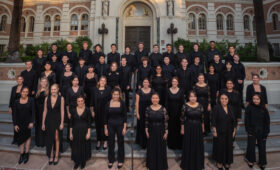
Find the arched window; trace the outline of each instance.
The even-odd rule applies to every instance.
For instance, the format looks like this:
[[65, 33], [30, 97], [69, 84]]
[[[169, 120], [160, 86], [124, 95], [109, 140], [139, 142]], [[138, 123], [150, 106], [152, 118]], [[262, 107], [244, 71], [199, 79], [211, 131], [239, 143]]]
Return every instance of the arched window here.
[[78, 30], [78, 16], [75, 14], [74, 13], [71, 17], [71, 30]]
[[250, 31], [250, 20], [248, 15], [246, 15], [243, 17], [244, 27], [245, 32], [246, 31]]
[[234, 21], [232, 20], [234, 20], [232, 15], [230, 13], [227, 17], [226, 23], [227, 25], [227, 30], [235, 30], [233, 29], [234, 27]]
[[54, 19], [54, 31], [60, 31], [60, 23], [61, 19], [60, 15], [56, 15]]
[[223, 16], [220, 14], [219, 13], [216, 17], [217, 29], [218, 30], [223, 30], [224, 26], [223, 28]]
[[273, 24], [273, 28], [274, 30], [278, 30], [279, 29], [279, 25], [278, 16], [277, 14], [273, 14], [272, 17]]
[[0, 29], [0, 31], [6, 31], [7, 20], [7, 16], [5, 15], [4, 14], [1, 18]]
[[252, 26], [253, 24], [253, 31], [256, 31], [256, 28], [255, 17], [253, 17]]
[[190, 20], [189, 25], [189, 29], [195, 29], [196, 22], [195, 21], [195, 15], [192, 13], [190, 13], [189, 16], [189, 22]]
[[51, 18], [48, 14], [46, 17], [45, 15], [44, 26], [44, 31], [51, 31]]
[[87, 32], [88, 28], [88, 15], [87, 14], [83, 14], [81, 20], [81, 30], [86, 30]]
[[198, 20], [199, 24], [199, 29], [201, 30], [205, 30], [206, 28], [206, 18], [205, 14], [200, 14], [199, 17], [199, 22]]
[[29, 19], [29, 32], [34, 32], [34, 26], [35, 18], [32, 16], [30, 16]]
[[24, 17], [22, 17], [21, 20], [21, 32], [25, 32], [26, 26], [26, 21]]

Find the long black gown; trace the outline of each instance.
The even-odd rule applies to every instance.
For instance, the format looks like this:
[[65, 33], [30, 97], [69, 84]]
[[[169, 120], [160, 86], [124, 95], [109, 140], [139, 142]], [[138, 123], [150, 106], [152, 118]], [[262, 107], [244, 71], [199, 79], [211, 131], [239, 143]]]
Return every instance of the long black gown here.
[[204, 110], [204, 118], [205, 132], [206, 134], [210, 132], [210, 114], [208, 110], [208, 104], [211, 104], [210, 91], [210, 89], [208, 85], [207, 85], [204, 87], [200, 87], [197, 85], [194, 86], [194, 91], [196, 92], [197, 98], [197, 102], [199, 102], [202, 106]]
[[60, 83], [59, 86], [60, 84], [60, 89], [61, 95], [65, 98], [66, 98], [66, 94], [69, 87], [71, 87], [71, 81], [75, 74], [72, 72], [73, 73], [69, 76], [64, 76], [64, 72], [62, 75], [60, 79]]
[[45, 133], [42, 129], [42, 122], [44, 107], [45, 95], [45, 91], [41, 91], [39, 95], [35, 97], [36, 108], [35, 121], [35, 145], [39, 147], [44, 147], [45, 145]]
[[202, 170], [204, 167], [204, 149], [203, 138], [202, 127], [204, 110], [202, 105], [200, 104], [196, 107], [191, 107], [186, 104], [184, 104], [182, 109], [181, 120], [181, 124], [184, 125], [184, 135], [183, 146], [182, 155], [181, 168], [185, 170]]
[[150, 170], [164, 170], [168, 169], [167, 156], [167, 152], [166, 141], [163, 137], [165, 132], [168, 128], [168, 116], [166, 110], [163, 106], [158, 110], [153, 110], [150, 105], [146, 110], [146, 114], [145, 127], [148, 128], [149, 135], [149, 139], [147, 141], [147, 160], [146, 158], [147, 168]]
[[228, 90], [226, 89], [222, 89], [220, 94], [225, 93], [228, 95], [229, 101], [229, 103], [232, 107], [234, 115], [235, 113], [235, 118], [237, 119], [241, 119], [242, 115], [242, 109], [241, 104], [240, 95], [238, 91], [234, 90], [232, 92], [228, 92]]
[[52, 85], [56, 83], [56, 75], [54, 71], [52, 71], [47, 77], [45, 73], [46, 72], [42, 72], [40, 78], [46, 77], [47, 78], [49, 83], [49, 85], [50, 89]]
[[91, 94], [94, 88], [94, 86], [95, 88], [98, 80], [98, 77], [96, 73], [94, 73], [94, 77], [89, 79], [88, 79], [86, 75], [84, 77], [84, 81], [83, 85], [84, 91], [86, 95], [86, 106], [89, 107], [90, 105], [91, 98]]
[[31, 136], [31, 129], [28, 128], [29, 124], [30, 123], [34, 123], [35, 111], [35, 104], [33, 98], [28, 97], [28, 99], [27, 103], [23, 104], [20, 103], [20, 99], [16, 100], [13, 107], [12, 111], [13, 125], [16, 126], [16, 125], [19, 126], [19, 131], [15, 133], [15, 143], [19, 145], [20, 145], [26, 142]]
[[63, 150], [62, 145], [62, 130], [59, 129], [59, 127], [61, 123], [61, 96], [59, 95], [54, 105], [54, 107], [52, 107], [51, 101], [51, 97], [50, 95], [47, 99], [47, 113], [45, 121], [46, 135], [46, 154], [50, 159], [52, 147], [55, 149], [55, 139], [56, 131], [58, 131], [58, 135], [60, 144], [60, 151], [62, 151]]
[[262, 85], [260, 85], [261, 90], [260, 92], [256, 92], [254, 88], [254, 86], [255, 85], [251, 84], [247, 86], [246, 93], [246, 102], [250, 102], [248, 103], [252, 102], [252, 98], [255, 93], [261, 94], [260, 95], [264, 104], [268, 104], [267, 94], [266, 89], [266, 87]]
[[111, 88], [109, 87], [107, 87], [103, 90], [99, 90], [96, 86], [93, 90], [91, 97], [92, 96], [93, 96], [91, 100], [91, 106], [95, 107], [94, 108], [95, 116], [95, 121], [96, 131], [97, 141], [106, 141], [107, 139], [107, 138], [104, 133], [104, 118], [105, 106], [107, 102], [111, 99]]
[[162, 76], [153, 75], [151, 79], [151, 83], [152, 87], [155, 91], [156, 92], [159, 94], [160, 100], [160, 104], [164, 106], [165, 104], [165, 97], [168, 80], [165, 77], [161, 75]]
[[213, 159], [218, 163], [220, 163], [224, 165], [226, 164], [230, 165], [233, 161], [233, 132], [237, 125], [235, 116], [230, 105], [228, 105], [228, 113], [226, 113], [222, 106], [219, 104], [217, 104], [212, 111], [212, 119], [211, 124], [212, 122], [212, 127], [216, 127], [217, 135], [217, 137], [214, 137], [213, 142]]
[[208, 86], [209, 84], [210, 89], [211, 103], [211, 107], [213, 108], [216, 104], [216, 97], [217, 97], [216, 95], [220, 88], [220, 82], [219, 75], [216, 73], [212, 74], [208, 73], [206, 73], [206, 79]]
[[76, 163], [81, 165], [91, 158], [91, 143], [90, 139], [86, 140], [86, 136], [89, 128], [90, 128], [91, 124], [91, 113], [89, 109], [85, 108], [82, 114], [78, 116], [77, 109], [73, 109], [71, 114], [72, 116], [70, 122], [70, 128], [72, 128], [73, 140], [71, 146], [71, 159]]
[[151, 105], [151, 97], [154, 92], [153, 88], [149, 93], [144, 93], [142, 89], [139, 89], [137, 92], [137, 93], [139, 96], [139, 110], [140, 120], [137, 120], [136, 140], [136, 144], [140, 145], [143, 149], [146, 148], [147, 142], [147, 140], [145, 132], [145, 116], [146, 108]]
[[180, 133], [180, 127], [181, 129], [180, 122], [181, 110], [185, 100], [184, 95], [184, 91], [181, 89], [179, 89], [177, 93], [173, 94], [170, 89], [167, 90], [166, 99], [166, 104], [165, 104], [167, 112], [169, 117], [168, 124], [168, 135], [167, 144], [170, 149], [181, 149], [182, 147], [182, 136]]

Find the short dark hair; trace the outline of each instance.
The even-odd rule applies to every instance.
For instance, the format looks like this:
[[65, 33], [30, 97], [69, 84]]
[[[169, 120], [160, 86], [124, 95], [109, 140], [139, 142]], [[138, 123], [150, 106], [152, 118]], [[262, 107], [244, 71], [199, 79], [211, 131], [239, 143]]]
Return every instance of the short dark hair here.
[[169, 43], [165, 46], [168, 47], [168, 46], [172, 47], [173, 46]]
[[194, 43], [193, 46], [197, 45], [199, 48], [199, 44], [198, 43]]
[[153, 47], [155, 47], [155, 46], [159, 47], [159, 45], [158, 44], [154, 44]]
[[103, 47], [99, 44], [97, 44], [93, 47], [95, 48], [98, 47], [102, 48]]
[[211, 40], [210, 43], [217, 43], [213, 40]]
[[125, 49], [127, 48], [131, 49], [131, 48], [128, 44], [127, 46], [126, 44]]
[[117, 46], [114, 42], [113, 44], [112, 42], [111, 47], [113, 46], [117, 47]]
[[57, 46], [56, 42], [55, 44], [54, 42], [52, 45], [51, 43], [51, 48], [53, 46]]

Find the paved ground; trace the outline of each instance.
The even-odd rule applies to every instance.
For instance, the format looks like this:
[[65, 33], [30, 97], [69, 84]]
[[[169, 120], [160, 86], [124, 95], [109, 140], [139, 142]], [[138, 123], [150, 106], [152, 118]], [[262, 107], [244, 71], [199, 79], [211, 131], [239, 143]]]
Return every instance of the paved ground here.
[[[38, 155], [30, 155], [30, 159], [28, 163], [19, 165], [17, 163], [19, 155], [13, 152], [0, 152], [0, 170], [13, 170], [17, 169], [24, 170], [22, 169], [39, 170], [68, 170], [73, 169], [73, 163], [69, 157], [64, 157], [59, 160], [59, 164], [55, 166], [51, 165], [50, 167], [48, 164], [48, 160], [46, 156]], [[107, 163], [105, 159], [97, 159], [93, 158], [88, 161], [85, 169], [90, 170], [104, 170], [108, 169], [107, 167]], [[268, 156], [268, 161], [267, 170], [280, 170], [280, 153], [269, 153]], [[230, 169], [235, 170], [245, 170], [249, 169], [246, 164], [243, 160], [243, 156], [234, 156], [234, 162]], [[145, 161], [142, 159], [134, 159], [134, 170], [146, 170], [145, 165]], [[168, 162], [170, 170], [180, 170], [179, 166], [180, 162], [179, 160], [169, 159]], [[205, 162], [205, 170], [216, 170], [214, 163], [206, 157]], [[127, 159], [124, 166], [121, 170], [127, 170], [131, 169], [131, 160]], [[116, 162], [111, 170], [116, 170]], [[259, 169], [256, 165], [253, 170]]]

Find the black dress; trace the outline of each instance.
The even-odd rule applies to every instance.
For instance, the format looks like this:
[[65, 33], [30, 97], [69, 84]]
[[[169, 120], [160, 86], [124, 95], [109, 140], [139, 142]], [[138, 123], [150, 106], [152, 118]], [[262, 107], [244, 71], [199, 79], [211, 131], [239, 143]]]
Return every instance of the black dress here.
[[167, 153], [166, 140], [165, 141], [163, 137], [165, 133], [165, 132], [168, 128], [168, 116], [166, 112], [166, 110], [163, 106], [158, 110], [153, 110], [150, 105], [146, 110], [146, 114], [145, 127], [148, 128], [149, 136], [149, 138], [147, 142], [147, 160], [146, 158], [147, 168], [150, 170], [164, 170], [168, 169], [167, 157]]
[[168, 124], [168, 135], [167, 144], [170, 149], [181, 149], [182, 147], [182, 136], [180, 133], [180, 128], [181, 128], [180, 124], [180, 120], [181, 110], [185, 100], [183, 90], [179, 89], [179, 91], [178, 92], [174, 94], [168, 88], [166, 96], [166, 104], [165, 104], [167, 112], [169, 117]]
[[54, 71], [52, 71], [47, 77], [45, 73], [46, 72], [42, 72], [40, 78], [46, 77], [48, 80], [49, 84], [49, 88], [51, 88], [52, 85], [56, 83], [56, 75]]
[[35, 121], [35, 145], [39, 147], [44, 147], [45, 145], [45, 133], [42, 129], [42, 122], [44, 107], [45, 97], [45, 91], [41, 91], [39, 95], [35, 97], [36, 108]]
[[109, 71], [106, 76], [107, 78], [107, 85], [111, 87], [112, 90], [113, 88], [118, 86], [118, 87], [120, 86], [120, 82], [121, 78], [120, 73], [117, 71]]
[[66, 96], [66, 106], [69, 106], [69, 110], [71, 114], [71, 109], [76, 108], [77, 104], [77, 98], [82, 95], [84, 95], [84, 91], [82, 87], [79, 86], [76, 92], [75, 93], [72, 87], [70, 87], [68, 88]]
[[224, 165], [233, 163], [233, 132], [237, 125], [235, 116], [232, 110], [231, 106], [228, 105], [228, 113], [226, 113], [222, 106], [219, 104], [217, 104], [212, 111], [212, 120], [211, 122], [213, 127], [216, 127], [217, 135], [217, 137], [214, 137], [213, 142], [213, 159], [218, 163], [220, 163]]
[[235, 73], [233, 69], [230, 70], [232, 71], [224, 70], [221, 75], [221, 80], [220, 78], [221, 82], [221, 88], [226, 88], [226, 84], [227, 80], [232, 80], [234, 85], [235, 85], [236, 88], [236, 86], [237, 78]]
[[177, 68], [176, 75], [179, 79], [179, 86], [183, 91], [184, 89], [184, 93], [187, 97], [189, 91], [192, 89], [193, 83], [193, 75], [191, 69], [188, 68], [184, 69], [182, 67], [178, 69]]
[[149, 65], [148, 64], [145, 68], [142, 64], [140, 67], [139, 65], [137, 76], [137, 86], [141, 86], [141, 88], [143, 84], [143, 80], [146, 78], [150, 78], [153, 72], [152, 67]]
[[64, 76], [64, 74], [63, 72], [60, 80], [60, 89], [61, 95], [65, 98], [66, 98], [66, 94], [69, 87], [71, 87], [71, 81], [75, 74], [72, 72], [73, 73], [69, 76]]
[[159, 94], [160, 100], [160, 104], [164, 106], [165, 104], [165, 97], [167, 85], [167, 80], [162, 74], [161, 76], [153, 75], [151, 79], [151, 83], [152, 87], [155, 91], [156, 92]]
[[58, 131], [58, 135], [60, 144], [60, 151], [62, 151], [62, 130], [59, 129], [59, 127], [61, 123], [61, 96], [59, 95], [53, 107], [52, 106], [51, 101], [51, 97], [50, 95], [47, 99], [47, 113], [45, 121], [46, 135], [46, 152], [48, 157], [50, 158], [51, 154], [52, 146], [55, 150], [55, 139], [56, 131]]
[[91, 143], [90, 139], [86, 140], [86, 136], [91, 125], [91, 113], [89, 109], [85, 108], [82, 114], [78, 116], [77, 109], [73, 109], [71, 113], [70, 128], [72, 128], [72, 131], [73, 139], [71, 143], [71, 159], [77, 164], [83, 164], [88, 160], [91, 158]]
[[202, 105], [199, 104], [198, 106], [194, 108], [189, 106], [186, 104], [184, 104], [182, 109], [181, 120], [181, 124], [184, 125], [184, 135], [183, 146], [182, 155], [181, 168], [185, 170], [202, 170], [204, 167], [204, 147], [203, 138], [202, 127], [204, 110]]
[[20, 145], [26, 142], [31, 136], [31, 129], [28, 128], [28, 127], [30, 123], [34, 123], [35, 111], [35, 104], [33, 98], [28, 97], [28, 99], [27, 103], [23, 104], [20, 103], [20, 99], [16, 100], [13, 107], [12, 111], [13, 125], [16, 126], [16, 124], [19, 128], [19, 131], [15, 133], [15, 136], [17, 137], [14, 137], [15, 141], [16, 144]]
[[106, 87], [104, 90], [100, 90], [96, 87], [95, 87], [92, 92], [92, 95], [90, 96], [94, 96], [91, 99], [91, 106], [93, 106], [95, 114], [95, 121], [96, 131], [97, 141], [106, 141], [107, 139], [107, 138], [104, 133], [104, 118], [105, 106], [107, 102], [111, 99], [111, 89], [110, 87]]
[[147, 107], [151, 105], [151, 97], [154, 92], [153, 88], [149, 93], [144, 93], [141, 88], [137, 91], [137, 93], [139, 96], [139, 110], [140, 120], [137, 120], [137, 123], [136, 144], [140, 145], [143, 149], [146, 148], [147, 142], [147, 140], [145, 132], [145, 112]]
[[31, 94], [33, 90], [35, 92], [37, 88], [38, 80], [37, 74], [35, 70], [33, 69], [32, 69], [29, 71], [25, 70], [21, 72], [21, 75], [24, 79], [23, 85], [28, 87], [29, 89], [29, 94]]
[[260, 92], [256, 92], [254, 88], [253, 84], [251, 84], [247, 86], [246, 95], [246, 102], [252, 103], [252, 98], [255, 93], [261, 94], [260, 95], [264, 104], [268, 104], [267, 94], [266, 89], [266, 87], [262, 85], [260, 85], [261, 90]]
[[84, 91], [86, 95], [86, 100], [85, 100], [87, 108], [88, 106], [89, 108], [91, 99], [91, 94], [94, 88], [95, 87], [96, 87], [98, 81], [98, 77], [96, 73], [95, 73], [93, 78], [89, 78], [91, 79], [87, 78], [86, 74], [84, 77], [84, 81], [83, 85]]
[[211, 104], [210, 91], [210, 89], [208, 85], [207, 85], [204, 87], [200, 87], [196, 85], [194, 87], [194, 91], [196, 92], [197, 98], [197, 102], [201, 104], [204, 110], [204, 118], [205, 132], [206, 134], [210, 132], [210, 114], [208, 110], [208, 105]]
[[237, 119], [241, 119], [242, 115], [242, 109], [241, 104], [240, 95], [238, 91], [234, 90], [232, 92], [228, 92], [227, 89], [222, 89], [220, 94], [225, 93], [227, 94], [229, 99], [229, 103], [231, 106], [233, 110], [234, 115], [235, 113], [235, 118]]
[[216, 104], [216, 97], [217, 97], [216, 95], [220, 88], [219, 75], [216, 73], [212, 74], [208, 73], [206, 73], [206, 79], [208, 86], [209, 84], [210, 89], [211, 107], [213, 108]]

